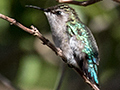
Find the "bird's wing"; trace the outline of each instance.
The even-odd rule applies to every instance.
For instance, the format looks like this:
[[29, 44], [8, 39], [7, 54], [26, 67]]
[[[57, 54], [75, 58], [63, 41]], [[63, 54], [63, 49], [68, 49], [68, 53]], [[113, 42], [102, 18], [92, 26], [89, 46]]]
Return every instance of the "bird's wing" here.
[[86, 77], [93, 83], [97, 84], [97, 85], [99, 84], [98, 79], [98, 75], [97, 77], [98, 72], [97, 68], [99, 64], [99, 61], [98, 48], [94, 38], [91, 32], [83, 23], [79, 22], [75, 22], [75, 24], [70, 22], [69, 23], [68, 21], [67, 26], [68, 33], [70, 37], [70, 42], [71, 48], [72, 48], [74, 52], [74, 56], [76, 60], [77, 61], [79, 66]]

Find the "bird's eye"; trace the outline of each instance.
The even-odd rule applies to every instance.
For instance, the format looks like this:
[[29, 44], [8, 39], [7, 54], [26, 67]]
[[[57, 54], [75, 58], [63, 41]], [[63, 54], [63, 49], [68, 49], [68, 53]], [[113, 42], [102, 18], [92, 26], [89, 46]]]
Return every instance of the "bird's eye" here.
[[58, 15], [61, 15], [62, 12], [60, 11], [56, 11], [57, 16]]

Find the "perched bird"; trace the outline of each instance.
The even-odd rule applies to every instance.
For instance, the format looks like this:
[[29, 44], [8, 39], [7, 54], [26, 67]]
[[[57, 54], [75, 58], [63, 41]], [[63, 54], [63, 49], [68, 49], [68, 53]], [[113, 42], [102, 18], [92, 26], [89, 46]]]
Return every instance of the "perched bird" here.
[[81, 70], [81, 71], [84, 75], [90, 82], [99, 86], [98, 75], [98, 68], [97, 70], [99, 63], [100, 59], [99, 58], [98, 48], [95, 40], [91, 32], [88, 27], [83, 24], [78, 17], [78, 16], [74, 9], [69, 6], [65, 4], [60, 4], [58, 5], [44, 9], [39, 7], [33, 6], [28, 6], [30, 7], [42, 10], [44, 12], [48, 19], [49, 23], [51, 27], [52, 35], [55, 45], [63, 51], [63, 53], [67, 59], [67, 62], [66, 62], [69, 66], [74, 68], [74, 67]]

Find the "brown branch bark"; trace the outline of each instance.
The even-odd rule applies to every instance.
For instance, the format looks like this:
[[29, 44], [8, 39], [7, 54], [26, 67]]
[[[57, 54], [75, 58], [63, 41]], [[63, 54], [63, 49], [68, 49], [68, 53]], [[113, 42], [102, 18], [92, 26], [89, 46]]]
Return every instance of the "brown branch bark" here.
[[[44, 45], [46, 45], [51, 49], [60, 57], [61, 57], [64, 62], [68, 61], [67, 60], [63, 53], [62, 54], [62, 50], [60, 50], [60, 49], [55, 47], [54, 44], [53, 44], [40, 33], [38, 29], [33, 26], [31, 26], [31, 29], [28, 28], [24, 26], [20, 23], [16, 21], [16, 20], [2, 14], [0, 14], [0, 18], [1, 18], [11, 23], [11, 25], [14, 25], [29, 33], [37, 37], [42, 41]], [[73, 69], [77, 72], [78, 72], [79, 76], [80, 74], [81, 76], [85, 81], [87, 83], [95, 90], [100, 90], [97, 86], [89, 81], [79, 69], [74, 67]]]
[[0, 84], [1, 82], [4, 86], [4, 90], [21, 90], [19, 88], [12, 84], [12, 82], [1, 74], [0, 75]]
[[118, 3], [120, 3], [120, 0], [112, 0]]
[[56, 0], [60, 3], [64, 3], [73, 4], [81, 6], [86, 6], [96, 3], [100, 1], [103, 1], [101, 0], [92, 0], [84, 1], [80, 1], [68, 0]]
[[[92, 0], [84, 1], [80, 1], [68, 0], [55, 0], [58, 1], [60, 3], [65, 3], [77, 5], [82, 6], [88, 6], [92, 4], [96, 3], [103, 0]], [[120, 0], [112, 0], [118, 3], [120, 3]]]

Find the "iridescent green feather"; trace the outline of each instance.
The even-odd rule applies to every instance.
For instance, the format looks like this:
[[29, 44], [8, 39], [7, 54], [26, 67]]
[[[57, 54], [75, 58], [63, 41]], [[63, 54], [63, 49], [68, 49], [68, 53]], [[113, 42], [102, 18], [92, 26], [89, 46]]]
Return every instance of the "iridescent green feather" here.
[[[78, 54], [84, 53], [86, 53], [84, 54], [88, 56], [86, 57], [87, 56], [77, 55], [85, 59], [83, 61], [81, 59], [81, 58], [77, 60], [80, 61], [82, 61], [82, 63], [86, 62], [85, 63], [85, 65], [81, 64], [82, 66], [79, 65], [83, 72], [90, 81], [94, 83], [98, 84], [97, 71], [97, 65], [99, 65], [99, 60], [98, 49], [95, 41], [94, 38], [91, 33], [89, 29], [79, 20], [78, 16], [75, 11], [75, 10], [70, 7], [69, 6], [64, 4], [61, 4], [53, 7], [48, 8], [49, 12], [52, 12], [50, 13], [54, 14], [59, 10], [64, 14], [64, 16], [60, 15], [57, 15], [55, 19], [53, 17], [50, 22], [50, 23], [54, 21], [54, 19], [56, 24], [56, 19], [61, 22], [61, 18], [64, 17], [67, 19], [66, 26], [68, 28], [66, 28], [66, 32], [68, 36], [64, 36], [64, 38], [68, 37], [70, 38], [72, 37], [76, 37], [76, 41], [74, 42], [79, 42], [80, 40], [80, 44], [78, 43], [76, 43], [82, 46], [84, 46], [81, 51], [77, 51], [80, 53]], [[57, 38], [56, 40], [57, 45], [59, 43], [58, 40], [57, 40], [59, 38], [56, 36], [61, 34], [61, 33], [56, 35], [56, 28], [55, 28], [54, 32], [54, 37], [56, 37]], [[53, 24], [54, 27], [52, 29], [59, 26], [60, 25], [57, 25], [55, 26], [54, 23]], [[73, 47], [77, 47], [78, 49], [77, 45], [73, 45]], [[49, 15], [48, 13], [49, 19], [51, 16], [51, 14]], [[61, 30], [65, 31], [64, 28], [62, 29]], [[67, 48], [63, 47], [61, 47], [65, 49]], [[63, 33], [61, 36], [63, 37]], [[62, 45], [60, 46], [64, 46], [66, 45]], [[69, 56], [69, 52], [67, 52], [68, 54]], [[63, 40], [64, 41], [66, 39], [63, 39]], [[65, 22], [61, 23], [64, 24], [64, 23]], [[66, 14], [63, 13], [68, 13]], [[59, 29], [60, 28], [62, 27], [59, 27]], [[60, 37], [59, 39], [61, 39]], [[67, 41], [69, 41], [68, 39]], [[64, 44], [63, 42], [62, 44]], [[73, 51], [74, 53], [74, 50]]]
[[89, 31], [85, 29], [88, 29], [84, 27], [86, 26], [80, 22], [79, 19], [75, 19], [76, 17], [75, 18], [72, 14], [70, 18], [73, 20], [70, 20], [66, 23], [68, 32], [70, 36], [70, 37], [75, 36], [76, 36], [77, 39], [81, 41], [82, 41], [83, 45], [84, 43], [84, 49], [83, 47], [82, 52], [86, 53], [87, 54], [89, 59], [87, 59], [88, 63], [88, 71], [91, 75], [91, 78], [92, 76], [97, 84], [100, 82], [98, 82], [97, 73], [97, 65], [94, 63], [97, 61], [94, 55], [94, 52], [92, 47], [91, 44], [89, 37], [89, 33], [91, 32], [87, 32]]

